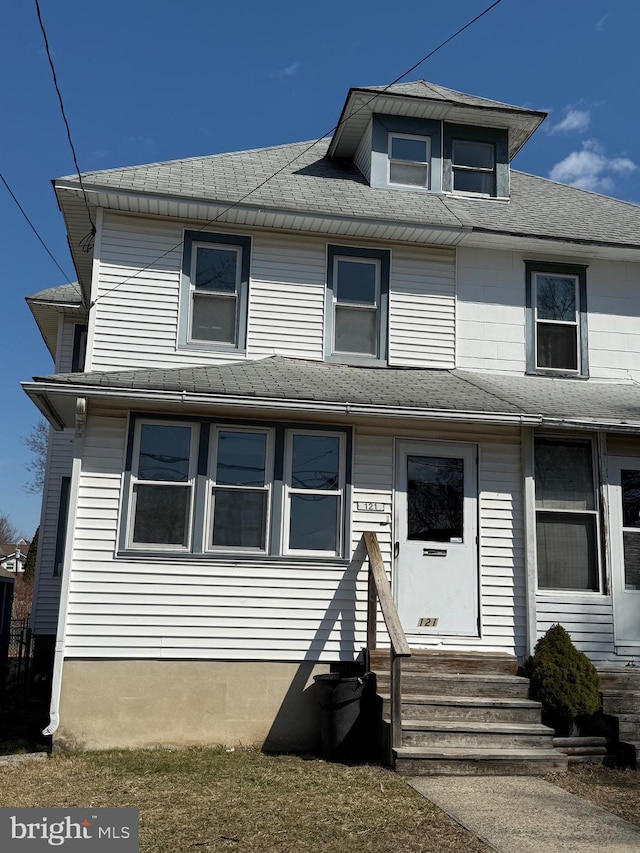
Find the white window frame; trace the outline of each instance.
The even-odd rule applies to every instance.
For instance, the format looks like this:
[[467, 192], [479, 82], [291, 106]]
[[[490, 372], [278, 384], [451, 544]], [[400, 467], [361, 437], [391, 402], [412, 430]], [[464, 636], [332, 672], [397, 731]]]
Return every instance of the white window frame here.
[[[346, 255], [335, 255], [333, 259], [333, 298], [332, 355], [354, 358], [380, 359], [381, 291], [381, 260], [374, 257], [359, 257]], [[341, 306], [366, 311], [375, 312], [375, 324], [374, 335], [375, 353], [369, 353], [337, 349], [336, 342], [336, 309]], [[375, 269], [375, 296], [374, 303], [368, 304], [339, 300], [337, 294], [339, 282], [338, 273], [339, 261], [351, 263], [356, 263], [373, 265]]]
[[[532, 303], [534, 318], [534, 338], [533, 343], [535, 364], [536, 370], [552, 373], [581, 375], [582, 371], [581, 356], [582, 358], [581, 335], [581, 324], [580, 283], [579, 276], [558, 271], [557, 273], [533, 271], [532, 276]], [[552, 325], [574, 327], [576, 331], [575, 339], [576, 349], [576, 368], [540, 366], [538, 358], [538, 328], [542, 325]], [[575, 316], [574, 321], [542, 319], [538, 318], [538, 309], [537, 294], [539, 277], [573, 280], [575, 300]]]
[[[343, 538], [347, 508], [345, 503], [346, 499], [346, 435], [342, 432], [315, 430], [304, 430], [288, 429], [285, 438], [285, 452], [283, 500], [283, 521], [281, 533], [282, 551], [285, 555], [337, 557], [342, 556], [344, 545]], [[336, 548], [334, 552], [322, 550], [304, 549], [295, 549], [290, 547], [289, 542], [290, 534], [291, 496], [297, 494], [310, 495], [315, 494], [327, 496], [337, 496], [336, 539]], [[293, 463], [293, 440], [296, 435], [319, 437], [334, 437], [339, 439], [339, 468], [338, 472], [339, 484], [337, 489], [307, 489], [297, 488], [292, 485]]]
[[[422, 135], [394, 132], [389, 132], [388, 137], [388, 152], [387, 175], [387, 181], [390, 186], [400, 186], [418, 190], [428, 190], [431, 186], [431, 137]], [[395, 138], [417, 140], [426, 143], [426, 158], [424, 161], [393, 158], [392, 153], [392, 147], [393, 141]], [[426, 167], [426, 180], [424, 184], [407, 184], [391, 180], [391, 169], [392, 163], [399, 163], [422, 166]]]
[[[205, 531], [204, 546], [206, 551], [212, 553], [235, 553], [264, 554], [269, 553], [272, 515], [274, 473], [274, 431], [268, 428], [245, 426], [237, 426], [233, 424], [217, 424], [212, 426], [208, 454], [207, 491], [205, 503]], [[244, 491], [256, 491], [267, 493], [266, 504], [264, 539], [264, 548], [259, 548], [236, 546], [222, 546], [213, 544], [213, 530], [215, 499], [214, 495], [216, 488]], [[218, 487], [216, 480], [218, 445], [218, 437], [221, 432], [228, 432], [265, 435], [265, 482], [263, 487], [237, 486], [223, 484]]]
[[[192, 421], [141, 419], [136, 421], [132, 455], [131, 473], [128, 494], [128, 503], [126, 545], [128, 549], [139, 551], [186, 552], [191, 550], [193, 538], [193, 527], [196, 491], [197, 450], [199, 430], [197, 422]], [[135, 516], [137, 500], [136, 486], [140, 483], [161, 486], [171, 486], [175, 488], [188, 488], [190, 492], [189, 511], [186, 521], [186, 543], [181, 545], [174, 543], [168, 544], [135, 542], [133, 538], [135, 525]], [[152, 480], [145, 480], [138, 477], [140, 457], [140, 450], [142, 429], [144, 425], [188, 428], [191, 432], [189, 450], [189, 464], [188, 479], [186, 483], [178, 483], [174, 481]]]
[[534, 472], [535, 465], [536, 441], [540, 439], [548, 439], [556, 442], [581, 440], [590, 443], [591, 453], [591, 472], [594, 500], [594, 510], [545, 507], [538, 507], [537, 483], [534, 475], [534, 503], [535, 525], [537, 529], [538, 515], [551, 514], [565, 514], [571, 516], [581, 515], [595, 517], [595, 548], [597, 589], [541, 586], [539, 582], [537, 533], [535, 537], [536, 559], [536, 586], [537, 592], [543, 595], [554, 596], [564, 595], [575, 596], [602, 596], [604, 587], [602, 548], [601, 509], [600, 496], [599, 473], [596, 442], [592, 435], [580, 436], [557, 433], [535, 435], [533, 443], [534, 463]]
[[[214, 243], [202, 241], [193, 241], [191, 249], [189, 292], [188, 343], [193, 344], [204, 344], [234, 348], [238, 348], [239, 320], [239, 313], [241, 297], [242, 246], [220, 243]], [[233, 335], [233, 341], [218, 341], [193, 337], [193, 328], [195, 297], [196, 293], [198, 297], [234, 300], [235, 305]], [[235, 289], [233, 294], [223, 292], [199, 290], [196, 285], [195, 278], [195, 273], [197, 269], [197, 253], [199, 249], [230, 251], [236, 255], [236, 272]]]

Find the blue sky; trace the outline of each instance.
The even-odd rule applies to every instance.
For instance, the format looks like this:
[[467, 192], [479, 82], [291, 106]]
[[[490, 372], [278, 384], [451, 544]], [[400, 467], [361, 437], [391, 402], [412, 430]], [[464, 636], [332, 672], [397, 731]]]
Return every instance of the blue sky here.
[[[89, 171], [319, 138], [336, 123], [349, 86], [386, 85], [489, 5], [489, 0], [458, 0], [445, 4], [359, 0], [334, 5], [285, 0], [226, 3], [200, 0], [111, 0], [105, 4], [74, 0], [41, 0], [41, 7], [81, 169]], [[635, 0], [563, 2], [556, 0], [505, 0], [405, 79], [424, 79], [469, 93], [550, 112], [549, 117], [513, 163], [516, 168], [640, 204], [640, 115], [635, 102], [640, 4]], [[4, 3], [0, 15], [0, 77], [2, 81], [0, 170], [62, 267], [75, 278], [50, 180], [74, 171], [32, 1]], [[18, 383], [51, 371], [51, 361], [23, 299], [27, 294], [65, 282], [28, 227], [4, 187], [0, 185], [0, 254], [2, 270], [4, 360], [0, 373], [4, 416], [0, 422], [0, 508], [28, 535], [38, 526], [40, 500], [24, 492], [28, 454], [22, 442], [38, 415]]]

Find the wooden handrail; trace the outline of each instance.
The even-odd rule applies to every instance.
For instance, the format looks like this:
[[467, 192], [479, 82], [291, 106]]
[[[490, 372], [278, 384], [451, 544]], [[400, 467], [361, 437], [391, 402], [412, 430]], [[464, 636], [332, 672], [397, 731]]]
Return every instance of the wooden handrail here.
[[376, 532], [364, 532], [363, 537], [369, 561], [367, 624], [367, 651], [376, 649], [377, 621], [377, 602], [379, 601], [381, 610], [390, 640], [390, 694], [391, 716], [391, 748], [400, 747], [402, 734], [401, 701], [402, 692], [401, 687], [402, 672], [401, 667], [402, 659], [411, 656], [411, 651], [406, 639], [392, 595], [377, 537]]

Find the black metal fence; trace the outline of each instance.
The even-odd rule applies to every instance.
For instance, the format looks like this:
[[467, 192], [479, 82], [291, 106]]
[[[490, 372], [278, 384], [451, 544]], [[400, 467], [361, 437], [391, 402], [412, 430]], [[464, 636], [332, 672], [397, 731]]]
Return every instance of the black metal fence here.
[[31, 671], [33, 660], [33, 646], [31, 629], [29, 627], [29, 617], [17, 620], [11, 620], [9, 633], [4, 685], [2, 693], [3, 704], [19, 704], [26, 701], [29, 689]]

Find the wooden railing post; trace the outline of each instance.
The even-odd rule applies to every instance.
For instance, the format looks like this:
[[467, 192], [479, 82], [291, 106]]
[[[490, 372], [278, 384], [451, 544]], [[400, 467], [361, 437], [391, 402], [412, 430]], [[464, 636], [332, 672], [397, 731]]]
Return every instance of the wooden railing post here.
[[391, 748], [400, 747], [402, 736], [402, 717], [401, 712], [402, 690], [402, 658], [412, 656], [403, 630], [387, 578], [376, 532], [365, 532], [363, 536], [369, 560], [367, 609], [367, 651], [376, 649], [377, 619], [377, 601], [380, 606], [390, 640], [390, 694], [391, 716]]

